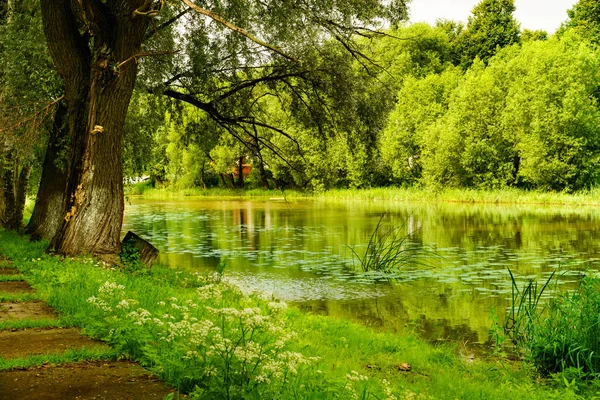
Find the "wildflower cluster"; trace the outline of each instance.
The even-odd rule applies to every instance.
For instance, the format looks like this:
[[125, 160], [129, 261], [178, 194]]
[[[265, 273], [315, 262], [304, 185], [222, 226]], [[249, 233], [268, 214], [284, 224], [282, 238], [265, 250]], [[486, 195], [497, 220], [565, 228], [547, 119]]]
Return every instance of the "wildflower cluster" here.
[[124, 299], [125, 295], [125, 287], [116, 283], [117, 282], [106, 281], [98, 290], [98, 295], [89, 297], [86, 301], [106, 312], [112, 312], [114, 308], [121, 309], [125, 309], [137, 303], [135, 299]]
[[139, 307], [136, 301], [125, 297], [125, 287], [112, 282], [107, 282], [100, 287], [96, 296], [89, 297], [88, 301], [106, 313], [106, 321], [114, 321], [115, 325], [107, 336], [114, 342], [119, 342], [117, 335], [132, 335], [136, 340], [125, 340], [129, 344], [139, 342], [142, 353], [162, 374], [183, 377], [179, 385], [183, 391], [193, 390], [200, 395], [216, 396], [216, 390], [224, 398], [238, 397], [256, 390], [272, 391], [279, 385], [283, 385], [303, 367], [312, 364], [318, 359], [288, 350], [296, 334], [285, 328], [287, 305], [283, 302], [272, 301], [266, 302], [241, 293], [240, 289], [228, 283], [212, 283], [199, 287], [194, 298], [180, 299], [173, 297], [159, 301], [151, 306]]

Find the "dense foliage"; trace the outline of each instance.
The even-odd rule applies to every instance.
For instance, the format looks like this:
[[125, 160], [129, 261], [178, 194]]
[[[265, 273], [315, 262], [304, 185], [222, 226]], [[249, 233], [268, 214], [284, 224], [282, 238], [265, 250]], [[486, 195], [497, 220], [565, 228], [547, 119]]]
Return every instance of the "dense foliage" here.
[[[391, 185], [472, 188], [514, 188], [573, 191], [596, 186], [599, 179], [599, 61], [593, 31], [582, 33], [583, 27], [596, 25], [597, 13], [594, 5], [581, 0], [569, 13], [570, 18], [556, 35], [549, 37], [545, 31], [521, 30], [513, 15], [515, 8], [512, 0], [485, 0], [475, 7], [466, 27], [451, 21], [439, 21], [435, 27], [420, 23], [391, 28], [384, 34], [365, 34], [348, 52], [339, 40], [316, 41], [311, 51], [297, 49], [302, 58], [302, 69], [273, 65], [213, 77], [210, 90], [220, 94], [228, 88], [240, 91], [226, 101], [228, 115], [238, 114], [238, 120], [260, 122], [254, 125], [234, 126], [193, 105], [181, 106], [147, 94], [140, 94], [130, 109], [128, 151], [125, 161], [128, 176], [151, 175], [157, 183], [183, 188], [215, 186], [236, 187], [292, 187], [317, 191], [333, 188], [386, 186]], [[252, 172], [245, 182], [235, 182], [240, 164], [251, 164]], [[151, 124], [148, 112], [155, 113]]]

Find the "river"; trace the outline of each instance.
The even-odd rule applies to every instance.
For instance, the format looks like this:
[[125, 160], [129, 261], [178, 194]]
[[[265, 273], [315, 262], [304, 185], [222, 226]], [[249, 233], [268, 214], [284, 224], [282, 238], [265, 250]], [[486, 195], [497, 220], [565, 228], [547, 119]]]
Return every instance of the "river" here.
[[[152, 242], [160, 251], [160, 262], [171, 267], [202, 271], [214, 270], [219, 263], [225, 262], [225, 278], [246, 289], [283, 299], [310, 312], [350, 319], [363, 324], [393, 331], [412, 330], [429, 340], [454, 340], [473, 343], [485, 343], [489, 338], [491, 309], [502, 317], [511, 295], [510, 267], [521, 285], [529, 279], [545, 280], [555, 270], [559, 277], [553, 291], [573, 288], [584, 273], [596, 273], [600, 266], [600, 211], [596, 208], [525, 205], [515, 206], [450, 203], [412, 203], [379, 201], [259, 200], [220, 200], [191, 198], [179, 201], [130, 199], [125, 210], [124, 232], [131, 230]], [[401, 235], [408, 235], [407, 242], [422, 250], [415, 259], [402, 266], [392, 279], [376, 274], [363, 274], [352, 249], [362, 255], [370, 238], [381, 219], [380, 233], [393, 229]]]

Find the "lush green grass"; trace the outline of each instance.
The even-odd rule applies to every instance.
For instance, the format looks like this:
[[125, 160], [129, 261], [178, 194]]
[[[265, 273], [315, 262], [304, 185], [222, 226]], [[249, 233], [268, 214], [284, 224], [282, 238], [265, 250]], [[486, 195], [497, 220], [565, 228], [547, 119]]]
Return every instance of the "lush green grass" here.
[[22, 302], [40, 300], [39, 294], [35, 293], [10, 293], [0, 292], [0, 302]]
[[526, 356], [543, 376], [560, 373], [569, 379], [600, 379], [600, 278], [593, 276], [585, 276], [576, 291], [566, 292], [544, 304], [540, 304], [539, 300], [545, 288], [553, 282], [551, 276], [542, 286], [532, 280], [522, 289], [517, 288], [513, 279], [513, 295], [512, 307], [504, 330], [516, 346], [523, 351]]
[[391, 201], [402, 202], [406, 201], [425, 202], [450, 202], [504, 204], [525, 204], [568, 205], [577, 206], [581, 205], [600, 206], [600, 188], [572, 193], [532, 191], [516, 189], [488, 190], [464, 189], [451, 189], [431, 190], [420, 188], [398, 188], [394, 187], [366, 189], [343, 189], [331, 190], [321, 193], [256, 189], [246, 191], [242, 190], [212, 189], [204, 190], [199, 188], [181, 189], [169, 188], [157, 189], [144, 185], [142, 190], [135, 186], [129, 186], [125, 191], [130, 195], [140, 195], [144, 198], [152, 199], [169, 198], [178, 198], [192, 196], [204, 197], [239, 198], [282, 198], [291, 199], [307, 197], [324, 200], [355, 200], [378, 201]]
[[[169, 383], [200, 398], [323, 399], [361, 398], [366, 399], [506, 399], [589, 398], [597, 392], [591, 383], [567, 386], [562, 380], [542, 380], [529, 364], [490, 359], [471, 359], [460, 356], [458, 348], [451, 346], [431, 346], [413, 336], [383, 333], [342, 320], [305, 314], [295, 309], [286, 309], [283, 303], [242, 294], [238, 289], [219, 282], [219, 276], [203, 276], [157, 267], [150, 272], [130, 272], [102, 267], [90, 258], [60, 258], [43, 254], [43, 245], [29, 242], [10, 233], [0, 231], [0, 253], [9, 256], [38, 291], [40, 296], [63, 315], [62, 320], [81, 326], [86, 334], [108, 341], [119, 354], [131, 357], [152, 369]], [[399, 371], [398, 364], [411, 364], [411, 371]]]
[[21, 329], [44, 328], [59, 328], [72, 326], [61, 319], [57, 319], [47, 318], [49, 319], [28, 320], [30, 319], [20, 320], [16, 320], [0, 321], [0, 330], [17, 330]]
[[154, 198], [158, 199], [165, 198], [174, 198], [195, 196], [196, 197], [205, 197], [210, 198], [214, 197], [225, 198], [241, 198], [245, 197], [262, 198], [310, 197], [313, 194], [296, 191], [288, 191], [259, 189], [241, 190], [237, 189], [233, 190], [232, 189], [212, 188], [205, 190], [201, 188], [191, 188], [181, 189], [172, 187], [160, 188], [154, 188], [146, 182], [127, 186], [125, 188], [126, 196], [136, 196], [141, 195], [145, 198]]
[[24, 276], [20, 274], [17, 274], [13, 275], [0, 275], [0, 282], [9, 282], [22, 281], [24, 280]]
[[96, 347], [92, 348], [70, 349], [63, 353], [36, 355], [27, 357], [8, 359], [0, 358], [0, 371], [4, 371], [18, 369], [23, 369], [50, 364], [53, 365], [58, 365], [84, 361], [116, 360], [118, 355], [114, 349], [108, 349], [101, 347]]
[[600, 189], [596, 189], [574, 193], [530, 191], [515, 189], [489, 190], [463, 189], [451, 189], [431, 190], [419, 188], [376, 188], [361, 190], [331, 190], [317, 196], [321, 198], [336, 199], [369, 200], [388, 201], [425, 201], [477, 203], [512, 204], [530, 204], [600, 205]]

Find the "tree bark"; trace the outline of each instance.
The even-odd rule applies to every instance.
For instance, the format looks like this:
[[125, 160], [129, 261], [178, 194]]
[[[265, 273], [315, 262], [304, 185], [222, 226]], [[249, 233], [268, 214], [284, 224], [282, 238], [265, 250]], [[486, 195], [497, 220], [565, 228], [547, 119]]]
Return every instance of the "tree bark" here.
[[[69, 157], [61, 157], [61, 153], [68, 152], [69, 132], [66, 122], [67, 114], [67, 106], [62, 101], [55, 112], [53, 125], [47, 147], [42, 169], [42, 175], [33, 212], [25, 231], [34, 238], [41, 238], [49, 240], [53, 238], [61, 225], [65, 214], [65, 197], [69, 168], [68, 163]], [[65, 158], [60, 162], [56, 161]]]
[[207, 190], [207, 186], [206, 186], [204, 178], [205, 174], [205, 168], [206, 162], [204, 159], [202, 162], [201, 174], [200, 175], [200, 180], [204, 190]]
[[143, 0], [113, 0], [104, 2], [91, 0], [75, 2], [68, 0], [41, 0], [44, 29], [50, 52], [59, 73], [64, 80], [72, 151], [66, 193], [66, 213], [63, 221], [52, 241], [50, 247], [59, 254], [111, 254], [120, 252], [120, 234], [124, 209], [122, 165], [122, 146], [124, 122], [137, 72], [136, 56], [139, 52], [148, 24], [148, 19], [133, 12], [143, 9], [147, 2]]
[[263, 184], [264, 189], [270, 189], [270, 185], [268, 181], [268, 177], [264, 164], [264, 162], [262, 156], [258, 159], [258, 163], [257, 161], [260, 176], [262, 185]]

